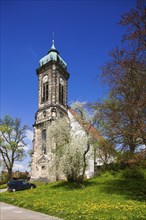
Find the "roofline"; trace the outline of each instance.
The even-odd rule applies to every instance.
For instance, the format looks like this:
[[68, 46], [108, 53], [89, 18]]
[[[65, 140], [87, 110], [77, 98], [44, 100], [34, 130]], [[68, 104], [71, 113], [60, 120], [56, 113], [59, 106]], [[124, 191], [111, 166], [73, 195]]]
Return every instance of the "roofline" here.
[[69, 107], [68, 106], [68, 111], [74, 116], [83, 129], [87, 132], [89, 132], [89, 133], [94, 139], [98, 140], [102, 140], [103, 138], [100, 134], [98, 130], [93, 126], [93, 124], [88, 123], [85, 125], [83, 124], [83, 120], [81, 118], [77, 113], [76, 111]]

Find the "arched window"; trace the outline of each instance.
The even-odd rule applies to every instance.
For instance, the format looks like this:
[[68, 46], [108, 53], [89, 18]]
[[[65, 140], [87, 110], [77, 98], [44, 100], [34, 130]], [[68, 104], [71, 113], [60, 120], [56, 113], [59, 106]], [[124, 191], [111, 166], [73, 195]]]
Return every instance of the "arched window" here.
[[43, 129], [42, 132], [42, 150], [45, 155], [46, 153], [46, 129]]
[[48, 99], [48, 91], [49, 93], [48, 88], [48, 77], [46, 74], [43, 78], [42, 83], [42, 102], [46, 102]]
[[64, 105], [64, 82], [62, 78], [60, 78], [59, 85], [59, 103], [63, 105]]

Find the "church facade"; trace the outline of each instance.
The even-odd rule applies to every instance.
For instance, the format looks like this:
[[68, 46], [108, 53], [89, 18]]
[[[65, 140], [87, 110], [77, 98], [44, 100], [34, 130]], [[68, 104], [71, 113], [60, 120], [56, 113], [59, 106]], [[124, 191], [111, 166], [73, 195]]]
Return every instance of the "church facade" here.
[[[54, 45], [54, 41], [52, 41], [52, 45], [47, 55], [42, 58], [39, 63], [39, 67], [36, 71], [38, 78], [38, 110], [35, 116], [34, 131], [33, 149], [33, 153], [31, 167], [31, 179], [46, 179], [49, 181], [56, 181], [55, 171], [52, 169], [52, 165], [55, 158], [55, 151], [50, 143], [47, 133], [48, 126], [51, 124], [52, 120], [55, 120], [61, 117], [67, 117], [70, 122], [71, 128], [72, 128], [72, 132], [76, 133], [77, 132], [84, 135], [86, 134], [82, 126], [76, 119], [73, 110], [69, 109], [67, 104], [68, 86], [68, 80], [70, 75], [67, 70], [67, 65], [65, 61], [61, 57], [56, 49]], [[92, 147], [89, 153], [88, 153], [90, 158], [89, 163], [88, 169], [86, 172], [86, 176], [89, 178], [94, 175], [94, 171], [95, 159], [93, 154]], [[95, 138], [100, 138], [95, 129], [92, 126], [92, 133], [98, 137]]]

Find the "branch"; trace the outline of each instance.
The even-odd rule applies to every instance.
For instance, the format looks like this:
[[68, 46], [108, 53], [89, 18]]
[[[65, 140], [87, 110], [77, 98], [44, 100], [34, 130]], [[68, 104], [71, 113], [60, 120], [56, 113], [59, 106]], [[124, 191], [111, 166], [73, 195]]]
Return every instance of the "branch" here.
[[8, 170], [9, 168], [9, 167], [5, 158], [4, 153], [0, 148], [0, 150], [1, 154], [5, 164], [7, 168]]

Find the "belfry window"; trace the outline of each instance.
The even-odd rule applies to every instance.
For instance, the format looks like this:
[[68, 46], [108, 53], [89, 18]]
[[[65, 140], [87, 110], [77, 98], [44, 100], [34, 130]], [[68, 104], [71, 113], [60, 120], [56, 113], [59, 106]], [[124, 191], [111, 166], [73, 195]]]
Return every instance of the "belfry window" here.
[[48, 77], [46, 74], [43, 78], [42, 83], [42, 102], [46, 102], [48, 99], [48, 95], [49, 91], [48, 86]]
[[64, 105], [64, 82], [62, 78], [60, 78], [59, 87], [59, 103], [63, 105]]
[[42, 132], [42, 150], [45, 155], [46, 153], [46, 129], [43, 129]]

